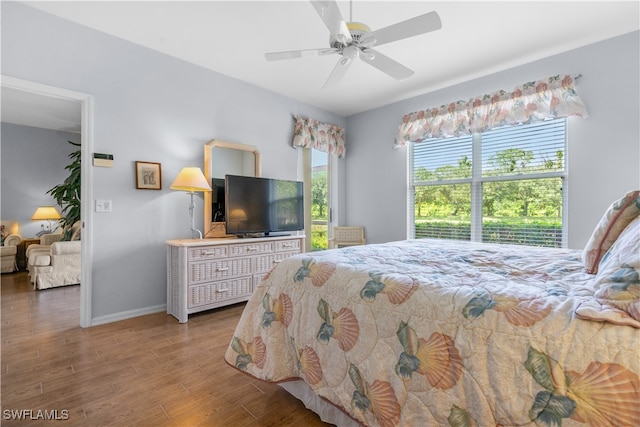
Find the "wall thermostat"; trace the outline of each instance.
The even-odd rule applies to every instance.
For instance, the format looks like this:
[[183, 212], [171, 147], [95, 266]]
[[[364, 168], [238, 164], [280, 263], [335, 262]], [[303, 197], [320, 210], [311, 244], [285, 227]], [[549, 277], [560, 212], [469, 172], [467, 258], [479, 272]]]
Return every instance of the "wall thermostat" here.
[[113, 165], [113, 161], [114, 157], [112, 154], [94, 153], [93, 156], [93, 166], [104, 167], [112, 167]]

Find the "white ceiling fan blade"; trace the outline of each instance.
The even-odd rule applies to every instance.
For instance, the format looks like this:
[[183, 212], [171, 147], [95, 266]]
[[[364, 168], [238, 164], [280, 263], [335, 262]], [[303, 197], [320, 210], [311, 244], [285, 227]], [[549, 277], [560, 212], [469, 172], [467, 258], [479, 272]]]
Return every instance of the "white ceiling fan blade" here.
[[332, 71], [322, 88], [323, 90], [329, 88], [333, 87], [341, 81], [349, 67], [354, 60], [350, 58], [342, 57], [335, 66]]
[[340, 42], [346, 45], [352, 42], [352, 37], [343, 18], [336, 2], [332, 0], [325, 0], [321, 1], [317, 0], [311, 0], [311, 2], [316, 11], [319, 15], [330, 32], [331, 36]]
[[[442, 25], [439, 15], [435, 12], [431, 12], [373, 31], [367, 34], [363, 41], [367, 45], [372, 45], [379, 46], [388, 43], [422, 34], [440, 29]], [[369, 42], [375, 40], [373, 44]]]
[[274, 61], [288, 59], [293, 59], [311, 56], [322, 56], [337, 53], [340, 51], [334, 48], [323, 48], [321, 49], [313, 49], [305, 50], [287, 51], [266, 53], [265, 57], [267, 61]]
[[372, 49], [365, 49], [360, 56], [361, 59], [374, 67], [396, 79], [401, 80], [410, 77], [415, 72], [394, 60]]

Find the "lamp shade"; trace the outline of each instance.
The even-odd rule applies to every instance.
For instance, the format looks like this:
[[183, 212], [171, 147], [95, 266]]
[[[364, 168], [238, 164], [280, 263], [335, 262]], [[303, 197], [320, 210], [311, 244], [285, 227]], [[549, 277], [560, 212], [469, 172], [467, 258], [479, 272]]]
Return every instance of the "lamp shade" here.
[[54, 206], [42, 206], [37, 208], [35, 212], [30, 219], [34, 220], [57, 220], [62, 218], [60, 214]]
[[229, 214], [229, 218], [230, 220], [241, 221], [246, 221], [248, 218], [245, 211], [243, 209], [237, 208], [239, 209], [233, 209]]
[[200, 168], [196, 167], [184, 167], [181, 171], [172, 184], [171, 184], [170, 188], [174, 190], [178, 190], [190, 192], [197, 192], [212, 191], [211, 186], [209, 185]]

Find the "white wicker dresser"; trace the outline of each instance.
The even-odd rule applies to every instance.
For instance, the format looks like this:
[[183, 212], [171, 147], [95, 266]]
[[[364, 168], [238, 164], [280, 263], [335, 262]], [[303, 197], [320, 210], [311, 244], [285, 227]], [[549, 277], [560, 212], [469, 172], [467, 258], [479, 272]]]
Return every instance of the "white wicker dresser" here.
[[209, 239], [184, 239], [167, 241], [167, 313], [177, 318], [181, 324], [187, 322], [189, 314], [246, 301], [267, 272], [276, 264], [286, 258], [304, 251], [304, 236], [273, 237], [238, 239], [231, 238]]

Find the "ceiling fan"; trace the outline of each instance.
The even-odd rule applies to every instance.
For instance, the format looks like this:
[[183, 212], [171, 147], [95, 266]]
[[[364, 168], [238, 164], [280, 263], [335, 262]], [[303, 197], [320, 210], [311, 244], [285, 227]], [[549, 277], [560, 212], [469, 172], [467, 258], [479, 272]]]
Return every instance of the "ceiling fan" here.
[[398, 80], [410, 77], [414, 72], [410, 69], [377, 51], [373, 47], [415, 36], [440, 29], [442, 25], [439, 16], [436, 12], [431, 12], [373, 31], [367, 25], [357, 22], [344, 22], [337, 3], [333, 0], [310, 0], [313, 6], [330, 32], [330, 47], [326, 48], [290, 51], [266, 53], [265, 58], [270, 61], [299, 58], [309, 56], [321, 56], [333, 54], [337, 54], [341, 56], [324, 85], [323, 89], [338, 84], [355, 58], [359, 58], [381, 71]]

